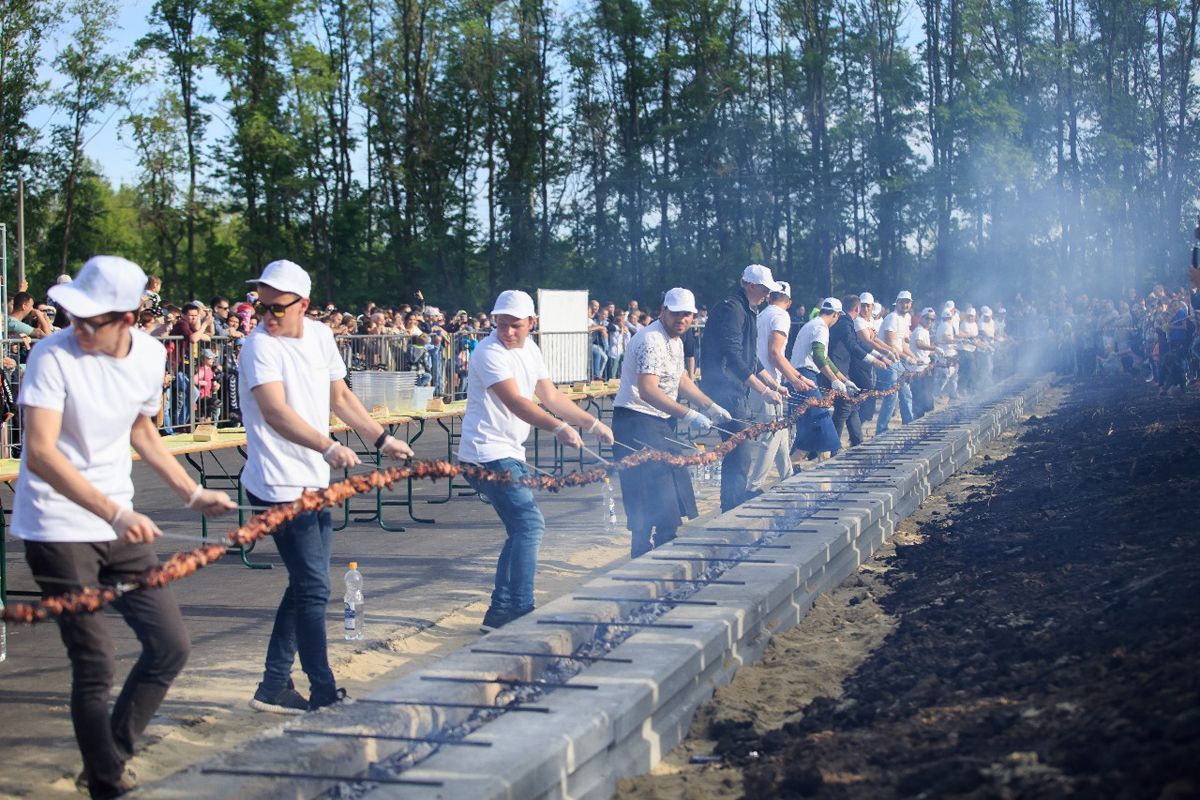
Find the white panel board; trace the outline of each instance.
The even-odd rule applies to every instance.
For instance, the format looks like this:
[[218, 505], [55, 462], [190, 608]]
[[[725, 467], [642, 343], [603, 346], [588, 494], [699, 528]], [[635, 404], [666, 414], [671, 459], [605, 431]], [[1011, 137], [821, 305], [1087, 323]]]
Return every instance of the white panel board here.
[[588, 293], [584, 291], [560, 290], [537, 290], [539, 343], [552, 379], [556, 384], [588, 380], [590, 353], [590, 337], [587, 330]]

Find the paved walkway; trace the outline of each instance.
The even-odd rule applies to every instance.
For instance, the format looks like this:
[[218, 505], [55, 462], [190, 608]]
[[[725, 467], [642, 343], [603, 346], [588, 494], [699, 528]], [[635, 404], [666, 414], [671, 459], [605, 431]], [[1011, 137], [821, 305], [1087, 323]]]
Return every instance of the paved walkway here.
[[[417, 515], [435, 517], [437, 525], [410, 524], [405, 532], [387, 533], [373, 523], [357, 522], [335, 535], [332, 573], [334, 590], [328, 613], [331, 659], [340, 682], [353, 696], [474, 640], [486, 604], [503, 532], [492, 509], [474, 497], [456, 497], [449, 505], [419, 504]], [[267, 540], [253, 553], [254, 560], [275, 565], [271, 570], [249, 570], [233, 555], [174, 585], [193, 643], [192, 657], [147, 732], [144, 751], [130, 763], [141, 781], [156, 779], [281, 723], [285, 718], [253, 712], [246, 705], [259, 678], [274, 611], [287, 579], [272, 542]], [[81, 767], [68, 715], [69, 669], [55, 624], [9, 628], [8, 661], [0, 664], [0, 748], [5, 757], [0, 769], [0, 797], [75, 798], [73, 779]], [[548, 524], [540, 562], [537, 602], [544, 604], [628, 554], [628, 532], [606, 533], [598, 486], [539, 497]], [[179, 510], [177, 501], [142, 464], [134, 466], [138, 509], [150, 513], [167, 533], [199, 535], [199, 520]], [[340, 633], [342, 576], [352, 558], [364, 574], [368, 627], [365, 641], [346, 642]], [[109, 611], [118, 659], [118, 686], [140, 648], [116, 613]], [[33, 588], [19, 543], [10, 539], [9, 566], [12, 588]], [[418, 457], [444, 457], [444, 439], [429, 436], [418, 450]], [[419, 484], [418, 497], [445, 497], [445, 484]], [[185, 540], [160, 539], [162, 557], [189, 546]], [[702, 511], [712, 509], [717, 489], [701, 486]], [[389, 522], [403, 524], [404, 509], [388, 509]], [[297, 665], [296, 680], [302, 692], [308, 685]]]

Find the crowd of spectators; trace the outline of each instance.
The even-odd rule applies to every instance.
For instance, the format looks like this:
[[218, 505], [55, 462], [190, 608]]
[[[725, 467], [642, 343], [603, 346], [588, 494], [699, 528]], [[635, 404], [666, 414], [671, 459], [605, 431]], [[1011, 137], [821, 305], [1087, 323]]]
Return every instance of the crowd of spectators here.
[[[1010, 312], [999, 306], [994, 317], [989, 309], [986, 325], [1007, 326], [1024, 340], [1050, 342], [1057, 370], [1076, 375], [1139, 376], [1166, 395], [1200, 383], [1200, 338], [1197, 334], [1196, 288], [1170, 291], [1158, 284], [1144, 297], [1129, 289], [1118, 299], [1079, 295], [1072, 299], [1064, 287], [1036, 304], [1017, 294]], [[163, 433], [204, 420], [234, 425], [240, 422], [236, 364], [240, 342], [258, 323], [255, 292], [233, 299], [221, 295], [179, 304], [165, 300], [161, 278], [151, 276], [137, 317], [139, 329], [167, 341], [170, 367], [164, 377]], [[489, 314], [458, 309], [451, 314], [430, 303], [416, 290], [409, 301], [385, 306], [370, 301], [355, 311], [316, 303], [307, 312], [339, 337], [386, 337], [400, 344], [387, 349], [358, 338], [343, 351], [351, 369], [389, 369], [416, 372], [416, 385], [432, 387], [435, 394], [465, 393], [471, 351], [493, 329]], [[12, 418], [22, 363], [36, 340], [70, 324], [66, 314], [49, 302], [39, 303], [24, 285], [9, 300], [6, 328], [10, 346], [0, 359], [0, 417]], [[591, 299], [588, 306], [589, 377], [595, 381], [617, 378], [629, 340], [657, 317], [657, 306], [643, 307], [634, 299], [620, 307], [612, 300]], [[708, 308], [700, 306], [693, 326], [684, 337], [685, 362], [689, 375], [695, 376]], [[789, 351], [799, 329], [819, 312], [817, 305], [794, 302], [788, 310], [792, 325], [788, 343]], [[859, 316], [878, 329], [888, 311], [866, 293]], [[935, 341], [942, 314], [933, 311], [930, 335]], [[910, 322], [912, 332], [921, 326], [921, 315], [913, 313]], [[955, 309], [952, 317], [957, 330], [962, 315]], [[69, 282], [70, 276], [60, 275], [56, 282]]]

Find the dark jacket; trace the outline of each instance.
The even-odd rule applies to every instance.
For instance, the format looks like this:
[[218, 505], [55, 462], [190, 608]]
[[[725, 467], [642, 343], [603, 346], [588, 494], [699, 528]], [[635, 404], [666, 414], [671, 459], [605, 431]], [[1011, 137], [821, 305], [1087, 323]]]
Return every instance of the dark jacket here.
[[852, 318], [842, 315], [830, 330], [829, 350], [828, 355], [842, 373], [849, 376], [855, 362], [862, 363], [863, 359], [871, 352], [868, 348], [864, 346], [854, 330]]
[[731, 405], [736, 405], [747, 400], [749, 390], [745, 381], [757, 371], [756, 350], [757, 326], [755, 313], [751, 308], [744, 292], [740, 288], [712, 309], [705, 327], [703, 344], [700, 355], [701, 381], [704, 392], [737, 416]]

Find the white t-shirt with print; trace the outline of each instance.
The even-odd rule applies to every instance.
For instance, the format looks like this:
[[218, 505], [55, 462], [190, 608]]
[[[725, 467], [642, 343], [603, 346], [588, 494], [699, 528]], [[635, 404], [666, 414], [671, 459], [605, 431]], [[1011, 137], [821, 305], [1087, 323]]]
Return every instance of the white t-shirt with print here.
[[[62, 425], [56, 447], [91, 484], [123, 507], [132, 507], [133, 493], [130, 430], [139, 416], [156, 416], [160, 407], [165, 366], [165, 347], [140, 330], [131, 329], [131, 350], [122, 358], [82, 351], [71, 327], [43, 339], [31, 350], [19, 394], [20, 405], [62, 412]], [[52, 542], [94, 542], [115, 540], [116, 534], [107, 521], [67, 499], [29, 469], [23, 451], [16, 487], [12, 523], [13, 535], [26, 540]]]
[[996, 323], [994, 319], [988, 320], [980, 319], [977, 323], [980, 334], [986, 341], [991, 341], [996, 339]]
[[324, 324], [305, 318], [301, 337], [271, 336], [262, 324], [245, 338], [239, 357], [239, 384], [242, 414], [247, 436], [247, 460], [242, 475], [243, 486], [261, 499], [275, 504], [298, 499], [304, 487], [323, 488], [329, 485], [330, 470], [321, 453], [287, 440], [267, 423], [252, 391], [255, 387], [276, 382], [283, 383], [286, 404], [316, 430], [324, 432], [329, 428], [331, 383], [346, 377], [346, 368], [330, 329]]
[[642, 374], [653, 374], [659, 376], [658, 386], [671, 400], [677, 401], [680, 381], [684, 368], [684, 351], [682, 338], [670, 338], [661, 322], [656, 320], [639, 331], [629, 343], [622, 366], [618, 393], [614, 400], [614, 406], [661, 418], [670, 418], [669, 414], [658, 409], [641, 399], [638, 384], [638, 377]]
[[491, 387], [504, 380], [515, 380], [520, 395], [530, 400], [534, 399], [537, 382], [550, 377], [539, 347], [530, 335], [522, 348], [507, 349], [494, 331], [477, 345], [470, 358], [466, 413], [463, 420], [458, 456], [460, 461], [477, 464], [485, 464], [505, 457], [525, 461], [525, 441], [531, 432], [531, 426], [519, 418], [500, 400]]
[[790, 319], [787, 311], [776, 305], [768, 304], [758, 316], [757, 321], [757, 357], [762, 367], [774, 378], [777, 383], [783, 379], [781, 373], [770, 364], [768, 346], [772, 332], [781, 332], [784, 336], [786, 345], [786, 338], [790, 330]]
[[797, 335], [791, 354], [790, 363], [797, 368], [818, 372], [816, 363], [812, 356], [812, 350], [814, 343], [824, 344], [827, 356], [830, 336], [828, 325], [818, 316], [806, 323]]

